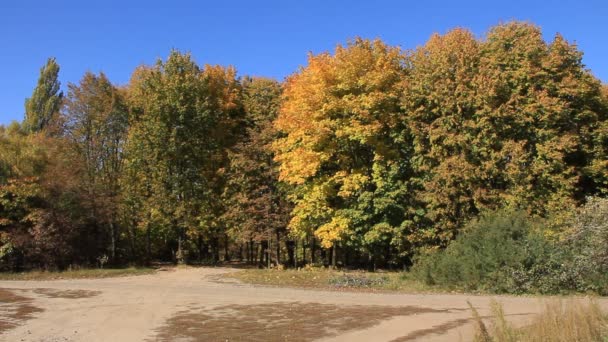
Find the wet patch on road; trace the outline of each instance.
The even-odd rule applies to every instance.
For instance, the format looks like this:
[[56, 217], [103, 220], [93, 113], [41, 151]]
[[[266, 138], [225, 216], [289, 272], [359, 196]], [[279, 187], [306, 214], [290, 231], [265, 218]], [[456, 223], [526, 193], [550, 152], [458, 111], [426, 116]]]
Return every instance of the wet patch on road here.
[[169, 319], [162, 327], [157, 330], [157, 335], [153, 341], [237, 341], [294, 341], [298, 342], [311, 341], [321, 338], [335, 336], [350, 331], [369, 328], [384, 320], [399, 316], [404, 316], [427, 313], [446, 312], [446, 310], [438, 310], [413, 306], [394, 307], [390, 306], [346, 306], [329, 304], [290, 302], [250, 305], [227, 305], [209, 309], [193, 307], [179, 312]]

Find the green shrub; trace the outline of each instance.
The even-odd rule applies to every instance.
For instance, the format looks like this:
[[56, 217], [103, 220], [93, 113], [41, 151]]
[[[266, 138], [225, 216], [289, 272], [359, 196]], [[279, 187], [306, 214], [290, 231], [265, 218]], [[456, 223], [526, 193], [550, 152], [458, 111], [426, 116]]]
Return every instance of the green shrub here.
[[478, 219], [468, 224], [461, 235], [444, 250], [420, 256], [413, 268], [414, 275], [428, 284], [433, 284], [448, 288], [455, 288], [471, 291], [478, 290], [499, 293], [554, 293], [578, 291], [583, 287], [584, 277], [580, 271], [571, 266], [572, 254], [567, 244], [549, 241], [540, 234], [539, 226], [543, 221], [530, 219], [524, 212], [507, 210], [484, 214]]
[[536, 292], [554, 292], [560, 284], [544, 283], [547, 274], [551, 274], [551, 280], [554, 276], [553, 273], [559, 273], [561, 266], [560, 261], [551, 259], [555, 255], [555, 247], [543, 238], [534, 227], [535, 223], [523, 212], [508, 210], [503, 210], [486, 214], [471, 222], [464, 228], [463, 233], [444, 250], [420, 256], [413, 268], [414, 276], [428, 284], [434, 284], [449, 288], [458, 288], [470, 291], [480, 290], [501, 293]]
[[539, 224], [544, 222], [531, 219], [522, 212], [503, 210], [486, 214], [468, 224], [463, 230], [462, 234], [444, 250], [419, 256], [412, 270], [415, 277], [428, 284], [471, 291], [477, 290], [500, 293], [537, 293], [548, 294], [578, 292], [590, 292], [604, 295], [608, 294], [608, 199], [590, 198], [577, 212], [567, 231], [566, 238], [562, 241], [553, 241], [540, 234]]

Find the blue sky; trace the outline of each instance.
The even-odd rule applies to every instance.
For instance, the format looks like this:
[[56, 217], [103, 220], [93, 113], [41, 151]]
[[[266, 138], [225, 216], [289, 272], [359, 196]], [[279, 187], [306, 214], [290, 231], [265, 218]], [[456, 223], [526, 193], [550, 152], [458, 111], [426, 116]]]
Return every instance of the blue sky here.
[[268, 76], [282, 79], [305, 64], [307, 52], [316, 53], [329, 50], [353, 37], [380, 38], [391, 44], [407, 49], [423, 44], [433, 32], [443, 33], [454, 27], [466, 27], [481, 37], [494, 24], [515, 19], [529, 21], [541, 26], [546, 39], [550, 39], [558, 32], [577, 44], [584, 53], [584, 62], [601, 81], [608, 82], [608, 0], [504, 1], [383, 1], [333, 1], [329, 0], [289, 1], [152, 1], [60, 1], [0, 0], [0, 124], [22, 119], [24, 99], [30, 95], [37, 79], [39, 70], [49, 56], [55, 56], [61, 67], [60, 80], [64, 89], [69, 82], [77, 82], [85, 71], [104, 71], [117, 85], [126, 83], [136, 65], [153, 63], [157, 58], [165, 58], [172, 47], [192, 53], [198, 62], [236, 66], [240, 74]]

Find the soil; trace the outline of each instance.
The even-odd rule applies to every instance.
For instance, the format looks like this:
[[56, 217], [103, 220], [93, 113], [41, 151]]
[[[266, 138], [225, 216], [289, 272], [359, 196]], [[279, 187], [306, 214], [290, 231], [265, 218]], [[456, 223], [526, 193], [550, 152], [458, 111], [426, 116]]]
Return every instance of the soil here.
[[17, 291], [0, 288], [0, 333], [2, 333], [13, 328], [34, 317], [35, 314], [41, 312], [42, 309], [32, 304], [32, 299], [28, 297], [23, 296], [16, 293]]
[[[490, 305], [493, 299], [503, 304], [507, 317], [517, 324], [525, 324], [532, 316], [543, 309], [548, 298], [533, 297], [487, 296], [453, 294], [411, 294], [346, 292], [255, 286], [234, 282], [217, 282], [218, 275], [236, 270], [225, 268], [177, 268], [169, 272], [120, 278], [41, 281], [0, 281], [0, 341], [267, 341], [393, 341], [469, 341], [473, 335], [473, 320], [467, 301], [471, 302], [485, 321], [491, 318]], [[608, 299], [597, 299], [602, 308], [608, 308]]]

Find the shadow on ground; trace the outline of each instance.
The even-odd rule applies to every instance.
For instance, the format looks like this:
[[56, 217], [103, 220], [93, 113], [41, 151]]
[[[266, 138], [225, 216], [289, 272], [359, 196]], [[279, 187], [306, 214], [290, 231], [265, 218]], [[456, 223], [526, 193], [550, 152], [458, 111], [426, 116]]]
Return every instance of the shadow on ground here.
[[16, 294], [15, 292], [7, 289], [0, 289], [0, 333], [13, 328], [27, 320], [33, 318], [35, 314], [43, 311], [42, 309], [32, 304], [32, 299], [27, 297]]
[[[23, 294], [28, 292], [49, 298], [74, 299], [89, 298], [99, 295], [101, 291], [77, 290], [61, 290], [46, 288], [39, 288], [23, 290], [0, 288], [0, 334], [8, 330], [12, 329], [30, 319], [34, 318], [36, 313], [45, 311], [34, 304], [34, 299]], [[20, 292], [20, 294], [15, 293]]]
[[254, 305], [227, 305], [209, 309], [193, 307], [179, 312], [169, 319], [164, 326], [158, 329], [154, 341], [252, 341], [291, 341], [300, 342], [335, 336], [345, 332], [368, 328], [392, 317], [426, 313], [444, 312], [448, 310], [439, 310], [410, 306], [395, 307], [389, 306], [342, 306], [327, 304], [291, 302], [293, 303], [270, 303]]

